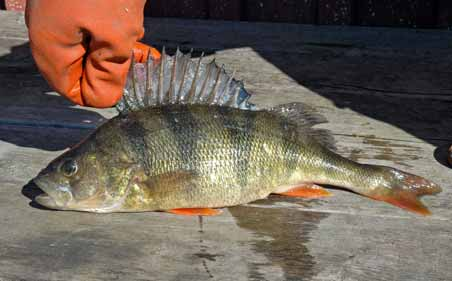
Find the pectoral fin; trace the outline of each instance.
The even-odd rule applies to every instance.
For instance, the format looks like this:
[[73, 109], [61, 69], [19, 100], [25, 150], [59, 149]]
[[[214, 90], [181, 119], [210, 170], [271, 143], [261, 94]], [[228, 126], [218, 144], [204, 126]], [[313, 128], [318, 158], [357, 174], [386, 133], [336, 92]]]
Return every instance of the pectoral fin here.
[[168, 210], [167, 212], [174, 214], [180, 215], [193, 216], [213, 216], [221, 214], [221, 211], [219, 210], [214, 209], [210, 208], [185, 208], [183, 209], [178, 209]]
[[314, 184], [312, 183], [305, 183], [295, 186], [285, 187], [281, 187], [275, 192], [273, 193], [285, 196], [293, 197], [312, 198], [317, 198], [328, 197], [332, 195], [331, 193], [322, 187]]
[[198, 178], [195, 172], [191, 171], [181, 170], [179, 171], [175, 171], [153, 176], [148, 178], [145, 183], [149, 186], [154, 186], [152, 187], [161, 186], [178, 186], [185, 183], [194, 181]]
[[199, 180], [198, 174], [192, 171], [179, 170], [177, 171], [169, 172], [148, 177], [140, 183], [146, 187], [149, 193], [155, 194], [155, 196], [169, 196], [169, 194], [173, 194], [171, 196], [175, 196], [174, 194], [178, 194], [177, 197], [183, 196], [183, 194], [189, 193], [189, 190], [196, 187]]

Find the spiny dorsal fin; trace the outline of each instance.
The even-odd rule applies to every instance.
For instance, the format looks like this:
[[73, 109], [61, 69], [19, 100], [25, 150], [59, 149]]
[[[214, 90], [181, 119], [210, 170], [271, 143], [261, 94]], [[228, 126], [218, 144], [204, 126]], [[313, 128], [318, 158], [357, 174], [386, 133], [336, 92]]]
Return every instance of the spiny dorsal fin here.
[[116, 107], [120, 113], [125, 113], [142, 109], [148, 107], [172, 104], [202, 104], [227, 106], [235, 108], [254, 110], [255, 106], [248, 101], [251, 96], [245, 89], [242, 82], [235, 79], [225, 71], [224, 67], [219, 67], [213, 59], [210, 63], [202, 63], [202, 56], [196, 61], [191, 61], [191, 52], [185, 55], [178, 49], [173, 57], [166, 54], [165, 48], [163, 48], [161, 58], [157, 60], [150, 55], [146, 63], [137, 63], [132, 60], [124, 91], [123, 97]]

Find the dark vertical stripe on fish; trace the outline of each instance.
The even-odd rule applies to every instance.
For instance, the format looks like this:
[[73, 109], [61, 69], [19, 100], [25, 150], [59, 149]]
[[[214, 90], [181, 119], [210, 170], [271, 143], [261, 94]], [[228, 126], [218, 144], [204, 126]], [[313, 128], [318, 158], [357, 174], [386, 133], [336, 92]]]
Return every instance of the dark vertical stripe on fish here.
[[[179, 106], [176, 110], [163, 107], [162, 110], [164, 118], [168, 128], [172, 132], [174, 140], [178, 150], [181, 161], [182, 168], [188, 170], [196, 170], [196, 166], [194, 162], [197, 156], [197, 145], [200, 133], [195, 119], [187, 106]], [[182, 126], [180, 121], [183, 117], [184, 121]]]
[[249, 165], [250, 157], [252, 151], [253, 133], [255, 129], [255, 123], [256, 113], [251, 111], [241, 111], [234, 109], [223, 107], [218, 107], [218, 111], [223, 118], [222, 119], [223, 125], [226, 129], [230, 138], [231, 145], [237, 153], [237, 162], [234, 166], [236, 174], [238, 178], [238, 182], [241, 187], [246, 186], [248, 183]]
[[124, 132], [136, 158], [144, 168], [146, 174], [149, 175], [151, 170], [151, 162], [149, 158], [149, 154], [147, 144], [145, 138], [146, 133], [145, 129], [139, 121], [129, 119], [127, 116], [121, 120], [120, 127]]
[[293, 145], [298, 141], [297, 139], [298, 133], [296, 127], [291, 124], [287, 118], [283, 117], [279, 117], [279, 127], [283, 136], [284, 136], [281, 140], [281, 146], [284, 150], [285, 160], [286, 158], [285, 165], [287, 173], [287, 176], [291, 176], [292, 173], [297, 169], [298, 163], [298, 158], [297, 146]]

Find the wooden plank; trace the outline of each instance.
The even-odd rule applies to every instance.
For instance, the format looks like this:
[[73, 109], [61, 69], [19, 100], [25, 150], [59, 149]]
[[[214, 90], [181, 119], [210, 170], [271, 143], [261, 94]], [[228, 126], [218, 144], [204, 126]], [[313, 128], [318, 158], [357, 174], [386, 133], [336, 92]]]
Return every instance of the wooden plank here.
[[[232, 69], [240, 69], [238, 76], [245, 80], [248, 89], [257, 95], [256, 100], [260, 101], [261, 97], [282, 103], [274, 89], [297, 100], [315, 104], [319, 107], [327, 110], [338, 107], [351, 110], [401, 129], [399, 132], [392, 131], [384, 137], [409, 140], [414, 135], [418, 138], [434, 143], [436, 139], [447, 140], [452, 138], [452, 130], [442, 126], [440, 122], [452, 122], [452, 116], [449, 111], [451, 98], [448, 90], [441, 91], [441, 95], [428, 98], [430, 103], [418, 103], [419, 98], [427, 98], [427, 95], [416, 95], [416, 91], [422, 90], [424, 94], [436, 87], [451, 89], [452, 85], [447, 70], [448, 64], [452, 61], [439, 57], [435, 59], [423, 57], [423, 63], [416, 62], [415, 55], [406, 57], [386, 52], [348, 56], [346, 49], [331, 53], [316, 49], [311, 49], [304, 54], [292, 54], [289, 62], [285, 53], [258, 53], [245, 49], [236, 49], [216, 53], [217, 60]], [[352, 134], [360, 132], [370, 135], [375, 128], [367, 130], [366, 122], [376, 125], [371, 119], [361, 122], [342, 119], [336, 119], [339, 123], [348, 124], [348, 131], [356, 123], [356, 128]], [[412, 69], [401, 76], [397, 75], [403, 69]], [[348, 84], [352, 86], [358, 84], [363, 87], [347, 87]], [[376, 131], [383, 132], [387, 131], [381, 127]], [[376, 70], [384, 68], [384, 73]], [[255, 69], [260, 69], [257, 76]], [[335, 84], [340, 89], [333, 89]], [[410, 94], [417, 97], [410, 99]], [[396, 78], [388, 81], [388, 77]], [[405, 135], [407, 131], [411, 136]], [[392, 87], [394, 92], [390, 93]]]
[[264, 21], [283, 22], [304, 23], [315, 24], [316, 17], [315, 13], [316, 9], [317, 1], [313, 0], [300, 1], [294, 0], [279, 1], [275, 0], [248, 0], [246, 3], [246, 10], [247, 20], [252, 21]]
[[353, 23], [354, 1], [352, 0], [319, 0], [318, 15], [318, 24], [324, 24], [345, 25], [349, 25]]
[[6, 11], [0, 11], [0, 16], [5, 20], [5, 24], [2, 24], [0, 28], [0, 38], [17, 39], [28, 41], [28, 33], [25, 24], [24, 14], [20, 12]]
[[373, 0], [367, 1], [360, 1], [358, 5], [358, 22], [363, 25], [380, 26], [396, 26], [419, 27], [434, 27], [436, 24], [436, 10], [435, 1], [431, 0], [385, 0], [381, 1]]
[[[452, 271], [443, 265], [451, 266], [449, 250], [442, 248], [451, 241], [449, 228], [444, 225], [445, 221], [439, 221], [435, 222], [422, 220], [403, 220], [380, 218], [370, 220], [364, 216], [356, 215], [352, 216], [336, 214], [322, 219], [319, 227], [310, 234], [314, 241], [308, 246], [309, 252], [321, 262], [314, 266], [313, 272], [319, 272], [312, 280], [376, 280], [380, 281], [391, 280], [413, 280], [417, 281], [432, 280], [450, 280]], [[425, 235], [431, 235], [435, 238], [430, 239]], [[424, 257], [428, 257], [429, 262], [425, 262]], [[330, 248], [335, 248], [331, 253]], [[335, 239], [340, 239], [340, 243]]]
[[444, 28], [451, 28], [452, 26], [452, 2], [448, 0], [438, 0], [438, 26]]
[[[271, 98], [273, 88], [275, 84], [288, 95], [298, 98], [328, 109], [347, 108], [376, 120], [385, 122], [401, 130], [382, 137], [389, 138], [393, 136], [407, 140], [414, 135], [419, 139], [434, 143], [438, 140], [451, 139], [451, 127], [444, 125], [452, 122], [449, 114], [451, 81], [449, 43], [451, 39], [449, 32], [416, 32], [408, 30], [386, 30], [377, 32], [372, 29], [358, 28], [341, 28], [341, 34], [336, 27], [300, 27], [296, 25], [248, 24], [168, 20], [159, 20], [147, 21], [146, 29], [153, 43], [176, 47], [191, 39], [186, 48], [219, 49], [250, 44], [254, 50], [246, 48], [217, 52], [216, 57], [226, 65], [227, 70], [237, 69], [239, 78], [245, 79], [247, 87], [259, 96]], [[3, 90], [16, 98], [11, 99], [6, 95], [0, 95], [0, 102], [5, 105], [36, 105], [45, 103], [51, 106], [67, 107], [71, 104], [56, 95], [41, 94], [49, 89], [33, 67], [27, 46], [14, 47], [3, 40], [5, 53], [12, 47], [13, 55], [4, 55], [2, 61], [12, 65], [0, 69]], [[354, 133], [361, 131], [371, 136], [374, 128], [356, 125]], [[429, 98], [431, 104], [416, 102], [421, 99]], [[341, 121], [353, 126], [356, 121], [343, 119]], [[15, 34], [27, 35], [23, 26]], [[15, 13], [7, 13], [11, 18], [11, 23], [15, 23]], [[17, 86], [17, 81], [21, 81], [26, 90]], [[403, 51], [389, 51], [388, 47]], [[409, 49], [416, 45], [415, 53]], [[14, 36], [6, 31], [4, 36]], [[292, 60], [286, 59], [288, 52]], [[415, 124], [409, 120], [419, 120]]]
[[[28, 206], [19, 192], [8, 192], [17, 189], [17, 184], [8, 180], [0, 192], [0, 207], [5, 211], [2, 215], [1, 244], [0, 277], [7, 280], [65, 280], [76, 277], [85, 280], [135, 279], [152, 280], [212, 280], [297, 280], [301, 277], [305, 280], [392, 280], [449, 280], [452, 274], [449, 256], [452, 244], [449, 223], [441, 220], [412, 219], [391, 217], [369, 217], [364, 214], [351, 214], [301, 211], [303, 207], [324, 204], [318, 201], [305, 202], [301, 201], [284, 204], [288, 200], [277, 197], [252, 205], [231, 208], [218, 217], [204, 219], [202, 231], [196, 218], [188, 218], [159, 213], [99, 215], [39, 210]], [[26, 154], [14, 158], [26, 160]]]
[[[84, 280], [110, 280], [114, 277], [154, 280], [168, 279], [177, 280], [206, 280], [213, 276], [221, 280], [227, 280], [233, 276], [235, 280], [248, 280], [255, 276], [269, 280], [289, 280], [299, 276], [309, 280], [362, 280], [364, 276], [369, 280], [428, 280], [437, 281], [450, 279], [452, 274], [449, 255], [451, 248], [450, 212], [447, 207], [447, 201], [438, 203], [437, 212], [445, 211], [448, 217], [437, 216], [425, 219], [396, 212], [389, 206], [386, 213], [380, 212], [386, 205], [343, 192], [333, 191], [335, 196], [327, 200], [313, 200], [291, 199], [274, 196], [269, 199], [242, 206], [231, 208], [218, 217], [205, 218], [202, 232], [196, 218], [187, 218], [158, 213], [98, 215], [40, 210], [27, 205], [28, 201], [19, 192], [25, 182], [37, 173], [40, 165], [44, 165], [60, 152], [44, 153], [35, 149], [14, 148], [0, 156], [0, 173], [4, 187], [0, 191], [0, 206], [2, 210], [1, 246], [0, 277], [8, 279], [37, 280], [60, 280], [70, 276], [77, 276]], [[179, 279], [176, 274], [182, 270], [185, 275]], [[232, 266], [236, 269], [232, 275], [227, 269]], [[29, 194], [31, 187], [27, 187], [23, 193]], [[164, 266], [164, 273], [158, 270]], [[442, 199], [449, 200], [446, 194]]]
[[18, 11], [22, 12], [25, 11], [26, 4], [26, 0], [4, 0], [6, 9], [12, 11]]
[[241, 6], [242, 4], [240, 0], [208, 0], [209, 12], [209, 19], [228, 20], [241, 20]]
[[[27, 200], [19, 192], [23, 185], [59, 152], [45, 153], [37, 150], [14, 147], [0, 157], [0, 175], [7, 176], [2, 178], [3, 187], [0, 191], [0, 206], [2, 210], [1, 246], [0, 277], [10, 279], [35, 280], [60, 280], [70, 276], [77, 276], [84, 280], [109, 280], [115, 277], [142, 278], [153, 280], [169, 279], [178, 280], [175, 273], [184, 270], [183, 280], [207, 280], [212, 275], [218, 279], [253, 280], [253, 276], [265, 276], [266, 280], [287, 280], [300, 276], [314, 280], [362, 280], [365, 275], [367, 280], [423, 280], [449, 280], [452, 274], [449, 256], [451, 250], [450, 215], [445, 219], [443, 211], [448, 215], [447, 201], [438, 203], [436, 211], [439, 215], [425, 220], [400, 212], [395, 212], [392, 207], [344, 192], [334, 191], [334, 196], [327, 200], [313, 200], [291, 199], [274, 196], [269, 199], [242, 206], [231, 208], [218, 217], [204, 219], [202, 232], [196, 218], [187, 218], [157, 213], [99, 215], [65, 212], [52, 212], [36, 209], [27, 205]], [[227, 270], [231, 265], [235, 268], [233, 275]], [[441, 200], [449, 200], [449, 195], [444, 195]], [[167, 269], [161, 274], [158, 268]], [[118, 257], [123, 257], [118, 267]], [[344, 140], [345, 145], [349, 146], [349, 140]], [[23, 192], [31, 192], [29, 187]]]

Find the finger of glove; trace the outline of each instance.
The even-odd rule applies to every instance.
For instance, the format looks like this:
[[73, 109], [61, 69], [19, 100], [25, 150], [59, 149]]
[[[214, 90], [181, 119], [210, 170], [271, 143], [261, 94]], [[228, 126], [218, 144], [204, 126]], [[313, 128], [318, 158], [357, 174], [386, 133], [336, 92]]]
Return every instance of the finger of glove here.
[[158, 60], [161, 56], [160, 52], [156, 49], [150, 46], [140, 42], [136, 42], [133, 49], [134, 58], [135, 62], [142, 63], [146, 62], [149, 56], [151, 56], [154, 60]]
[[29, 1], [26, 10], [26, 20], [29, 34], [30, 46], [35, 62], [41, 73], [50, 85], [55, 90], [77, 104], [84, 104], [80, 92], [80, 79], [83, 69], [83, 57], [86, 51], [84, 44], [84, 35], [80, 28], [73, 22], [62, 18], [60, 13], [55, 13], [56, 8], [63, 13], [69, 13], [70, 9], [64, 5], [57, 7], [55, 1]]
[[142, 28], [141, 23], [136, 25], [130, 24], [132, 19], [125, 21], [121, 21], [117, 23], [119, 27], [114, 32], [104, 29], [97, 29], [93, 31], [82, 79], [81, 88], [86, 105], [98, 107], [108, 107], [113, 105], [121, 98], [127, 74], [130, 64], [132, 50]]

